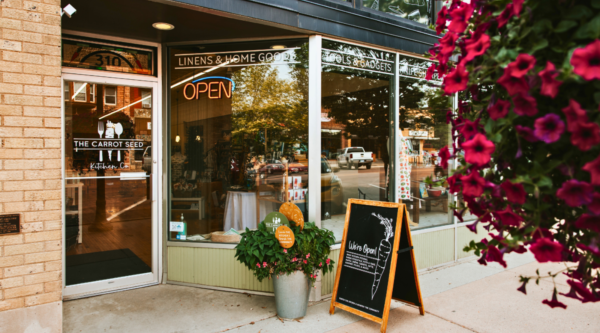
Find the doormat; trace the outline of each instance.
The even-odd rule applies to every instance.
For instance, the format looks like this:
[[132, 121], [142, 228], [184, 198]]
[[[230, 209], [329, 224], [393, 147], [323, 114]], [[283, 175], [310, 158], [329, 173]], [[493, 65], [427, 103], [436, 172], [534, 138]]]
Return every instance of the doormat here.
[[72, 285], [133, 275], [151, 272], [151, 268], [129, 249], [115, 250], [91, 253], [66, 256], [66, 285]]

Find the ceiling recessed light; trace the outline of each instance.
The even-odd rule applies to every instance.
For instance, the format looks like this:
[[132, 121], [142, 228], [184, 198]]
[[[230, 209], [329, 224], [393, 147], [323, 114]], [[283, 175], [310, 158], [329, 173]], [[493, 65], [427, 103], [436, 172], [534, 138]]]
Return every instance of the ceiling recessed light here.
[[287, 47], [284, 45], [272, 45], [271, 48], [274, 49], [284, 49]]
[[170, 30], [174, 29], [174, 25], [167, 23], [161, 22], [157, 22], [151, 25], [158, 30]]

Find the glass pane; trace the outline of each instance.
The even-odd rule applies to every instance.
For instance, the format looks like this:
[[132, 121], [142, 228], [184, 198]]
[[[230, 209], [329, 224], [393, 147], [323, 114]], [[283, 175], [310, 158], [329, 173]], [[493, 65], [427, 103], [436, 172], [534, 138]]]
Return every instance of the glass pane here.
[[382, 201], [388, 201], [388, 175], [390, 159], [389, 149], [390, 139], [390, 90], [393, 79], [394, 55], [390, 53], [324, 40], [323, 45], [322, 99], [321, 142], [322, 165], [321, 192], [321, 212], [322, 226], [334, 232], [337, 241], [341, 241], [348, 199], [353, 198]]
[[399, 63], [400, 74], [399, 95], [399, 111], [401, 135], [399, 151], [400, 157], [400, 164], [398, 168], [398, 195], [401, 201], [408, 205], [412, 229], [424, 228], [451, 223], [452, 219], [448, 212], [448, 205], [451, 198], [448, 193], [446, 180], [448, 173], [439, 164], [438, 154], [440, 149], [447, 145], [451, 146], [451, 132], [450, 127], [446, 122], [446, 113], [451, 107], [451, 97], [439, 97], [435, 94], [438, 89], [439, 80], [428, 81], [424, 79], [425, 74], [430, 62], [422, 59], [402, 56]]
[[65, 160], [66, 180], [65, 184], [66, 234], [66, 284], [71, 285], [150, 272], [152, 271], [151, 160], [149, 153], [138, 160], [134, 155], [149, 152], [152, 134], [146, 124], [151, 122], [152, 109], [143, 109], [141, 100], [143, 92], [152, 93], [151, 89], [123, 86], [116, 86], [64, 81], [65, 87], [69, 86], [74, 93], [80, 91], [98, 92], [101, 96], [112, 88], [115, 99], [114, 105], [105, 104], [103, 99], [74, 101], [79, 94], [65, 98]]
[[363, 7], [366, 8], [383, 12], [403, 18], [406, 18], [413, 21], [427, 25], [430, 25], [430, 19], [434, 11], [435, 1], [433, 0], [363, 0]]
[[306, 40], [287, 40], [267, 42], [179, 47], [171, 49], [170, 144], [171, 159], [169, 193], [171, 199], [169, 233], [169, 240], [202, 241], [236, 241], [236, 232], [256, 228], [268, 213], [278, 211], [283, 202], [288, 201], [295, 203], [307, 219], [308, 162], [307, 158], [308, 136], [308, 46]]

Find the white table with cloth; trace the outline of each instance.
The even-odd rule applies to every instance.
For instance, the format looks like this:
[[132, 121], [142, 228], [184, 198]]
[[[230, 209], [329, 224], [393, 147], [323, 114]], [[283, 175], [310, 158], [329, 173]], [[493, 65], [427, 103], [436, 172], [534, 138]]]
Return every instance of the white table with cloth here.
[[[224, 230], [226, 231], [232, 228], [236, 230], [245, 230], [245, 228], [256, 229], [258, 225], [256, 218], [257, 216], [256, 211], [257, 207], [256, 192], [228, 191], [225, 205], [224, 224]], [[260, 200], [260, 220], [262, 221], [268, 213], [276, 211], [276, 204], [272, 202]]]

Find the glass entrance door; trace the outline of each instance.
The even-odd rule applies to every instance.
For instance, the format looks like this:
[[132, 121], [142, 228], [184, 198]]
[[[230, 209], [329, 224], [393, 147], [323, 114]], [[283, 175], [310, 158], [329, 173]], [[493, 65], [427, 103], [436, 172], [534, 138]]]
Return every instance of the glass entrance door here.
[[64, 241], [65, 253], [65, 296], [103, 292], [157, 281], [157, 235], [155, 207], [155, 187], [153, 173], [155, 164], [152, 158], [153, 112], [156, 102], [155, 94], [157, 90], [154, 83], [140, 83], [117, 80], [113, 83], [101, 83], [76, 78], [64, 81], [64, 107], [65, 233]]

